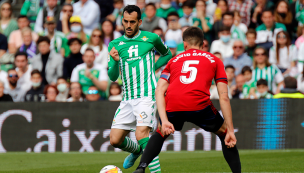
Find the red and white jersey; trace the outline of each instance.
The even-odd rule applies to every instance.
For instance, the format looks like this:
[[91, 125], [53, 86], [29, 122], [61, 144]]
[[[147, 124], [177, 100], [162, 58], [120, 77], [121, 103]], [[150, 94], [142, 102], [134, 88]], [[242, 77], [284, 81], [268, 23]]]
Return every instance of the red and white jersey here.
[[166, 95], [166, 112], [185, 111], [194, 111], [201, 110], [211, 104], [210, 95], [209, 91], [213, 80], [214, 79], [216, 83], [220, 82], [227, 83], [227, 78], [224, 66], [222, 61], [211, 53], [198, 50], [194, 49], [190, 49], [182, 53], [171, 59], [168, 63], [166, 67], [163, 71], [160, 78], [169, 81], [169, 86]]

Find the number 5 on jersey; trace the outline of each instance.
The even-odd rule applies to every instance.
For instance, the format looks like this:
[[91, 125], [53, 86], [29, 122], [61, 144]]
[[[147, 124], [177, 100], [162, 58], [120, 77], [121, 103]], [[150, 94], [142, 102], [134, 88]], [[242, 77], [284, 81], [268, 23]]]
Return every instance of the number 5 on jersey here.
[[181, 75], [180, 77], [180, 81], [185, 84], [189, 84], [195, 81], [196, 80], [197, 72], [197, 68], [195, 67], [189, 67], [189, 65], [199, 64], [199, 61], [197, 60], [187, 60], [189, 61], [185, 61], [183, 65], [181, 73], [188, 73], [190, 70], [190, 74], [188, 79], [185, 75]]

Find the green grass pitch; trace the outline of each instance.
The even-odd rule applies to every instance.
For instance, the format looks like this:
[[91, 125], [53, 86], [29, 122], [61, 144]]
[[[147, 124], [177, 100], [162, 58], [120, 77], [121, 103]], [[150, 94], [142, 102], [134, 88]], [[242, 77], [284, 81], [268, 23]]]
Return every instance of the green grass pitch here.
[[[15, 173], [25, 172], [30, 173], [99, 173], [101, 168], [107, 165], [115, 165], [121, 168], [124, 173], [130, 173], [134, 171], [139, 161], [139, 158], [133, 167], [127, 170], [122, 168], [123, 159], [128, 155], [124, 152], [116, 153], [112, 152], [104, 153], [97, 152], [91, 153], [80, 153], [76, 152], [66, 153], [39, 153], [9, 152], [0, 154], [0, 172], [10, 173], [14, 172]], [[268, 151], [256, 150], [240, 150], [240, 156], [242, 164], [242, 172], [304, 172], [304, 150], [272, 150]], [[160, 155], [160, 161], [163, 173], [178, 173], [219, 172], [229, 172], [230, 170], [223, 157], [222, 152], [216, 151], [201, 151], [189, 152], [184, 151], [180, 152], [162, 152]]]

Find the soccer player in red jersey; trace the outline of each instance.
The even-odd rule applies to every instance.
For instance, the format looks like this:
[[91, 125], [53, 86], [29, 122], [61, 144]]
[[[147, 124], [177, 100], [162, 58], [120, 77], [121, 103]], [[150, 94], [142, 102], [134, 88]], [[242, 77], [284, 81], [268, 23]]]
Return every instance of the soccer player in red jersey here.
[[[222, 150], [225, 158], [233, 173], [241, 173], [241, 165], [236, 143], [237, 141], [234, 133], [234, 129], [232, 119], [232, 113], [228, 95], [227, 78], [223, 64], [221, 60], [210, 53], [202, 51], [204, 34], [198, 27], [190, 27], [183, 34], [184, 47], [186, 51], [171, 59], [163, 71], [158, 83], [156, 91], [156, 101], [160, 118], [160, 124], [157, 131], [151, 137], [142, 156], [139, 166], [134, 173], [144, 173], [146, 168], [149, 164], [160, 152], [165, 139], [176, 130], [179, 131], [182, 129], [184, 122], [190, 122], [207, 131], [213, 132], [220, 138], [222, 145]], [[218, 89], [220, 106], [225, 120], [221, 116], [210, 100], [210, 95], [209, 91], [213, 78], [215, 81]]]

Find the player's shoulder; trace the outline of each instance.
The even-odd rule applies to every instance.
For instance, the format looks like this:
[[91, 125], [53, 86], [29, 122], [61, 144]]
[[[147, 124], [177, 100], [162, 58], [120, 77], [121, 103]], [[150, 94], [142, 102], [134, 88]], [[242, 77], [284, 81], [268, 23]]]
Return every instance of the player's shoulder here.
[[109, 47], [112, 47], [116, 45], [121, 44], [119, 43], [124, 41], [124, 35], [121, 36], [113, 40], [109, 43]]
[[156, 34], [148, 31], [141, 31], [141, 39], [143, 39], [145, 41], [144, 39], [149, 40], [150, 38], [150, 41], [153, 41], [159, 38], [160, 37]]

